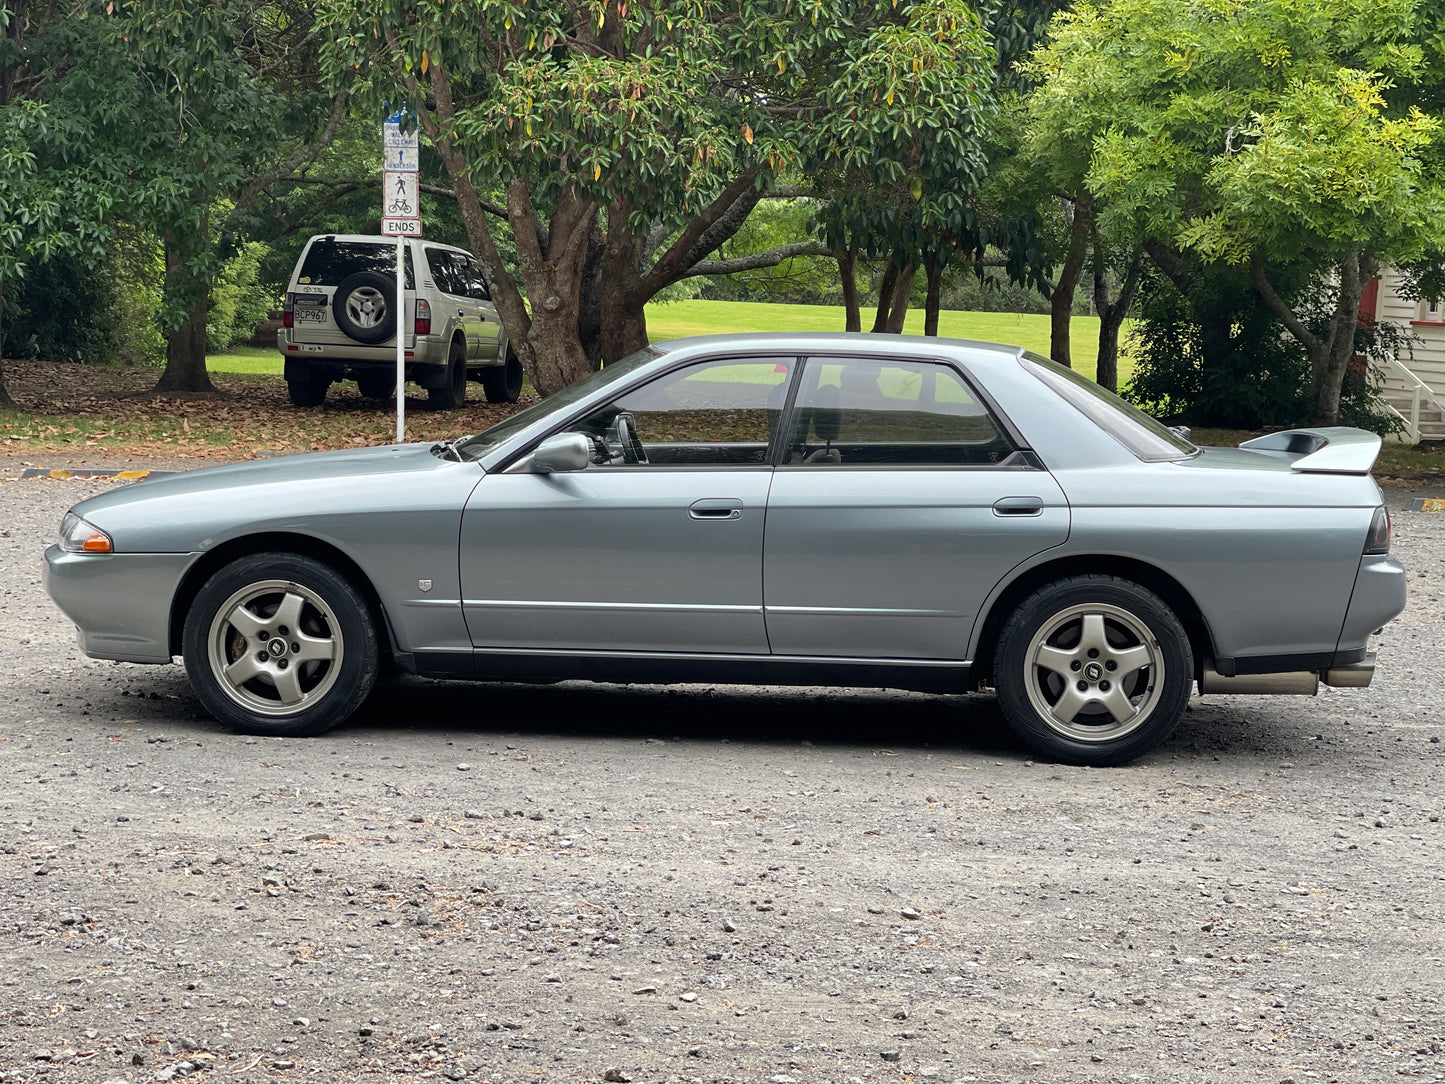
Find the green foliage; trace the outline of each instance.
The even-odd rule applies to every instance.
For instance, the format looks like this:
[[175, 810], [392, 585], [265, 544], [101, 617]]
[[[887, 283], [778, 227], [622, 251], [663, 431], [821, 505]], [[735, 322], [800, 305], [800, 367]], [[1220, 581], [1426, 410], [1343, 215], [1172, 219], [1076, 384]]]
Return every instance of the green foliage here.
[[129, 366], [160, 366], [165, 360], [166, 342], [157, 318], [163, 300], [164, 260], [160, 242], [153, 234], [123, 225], [117, 231], [109, 262], [113, 304], [112, 314], [117, 362]]
[[1060, 183], [1082, 183], [1102, 201], [1101, 224], [1114, 236], [1155, 239], [1237, 263], [1262, 250], [1273, 264], [1301, 257], [1329, 263], [1352, 251], [1399, 263], [1420, 257], [1445, 206], [1439, 184], [1421, 170], [1421, 157], [1438, 124], [1415, 108], [1392, 116], [1384, 96], [1394, 81], [1411, 81], [1422, 72], [1422, 48], [1414, 41], [1417, 0], [1110, 0], [1081, 4], [1056, 19], [1053, 40], [1036, 55], [1033, 72], [1042, 83], [1030, 98], [1030, 143], [1035, 159]]
[[209, 352], [221, 353], [237, 342], [250, 338], [258, 325], [268, 317], [277, 300], [273, 288], [259, 279], [260, 267], [267, 254], [266, 246], [259, 241], [244, 242], [223, 265], [211, 288], [207, 316], [207, 348]]
[[1287, 425], [1306, 409], [1309, 367], [1302, 347], [1281, 333], [1275, 320], [1241, 272], [1230, 268], [1198, 268], [1197, 285], [1186, 298], [1157, 272], [1147, 272], [1135, 308], [1136, 319], [1129, 334], [1127, 351], [1135, 358], [1134, 374], [1122, 391], [1124, 397], [1160, 419], [1192, 425], [1250, 429]]
[[63, 253], [29, 267], [25, 276], [6, 290], [6, 353], [10, 356], [74, 362], [103, 362], [113, 360], [115, 352], [112, 318], [114, 307], [110, 280], [101, 266], [75, 254]]

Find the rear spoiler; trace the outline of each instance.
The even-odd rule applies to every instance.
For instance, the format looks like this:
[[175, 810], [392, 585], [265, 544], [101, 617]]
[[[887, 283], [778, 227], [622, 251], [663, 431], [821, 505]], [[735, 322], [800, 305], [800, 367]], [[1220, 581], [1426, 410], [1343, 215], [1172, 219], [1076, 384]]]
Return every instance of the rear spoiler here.
[[1282, 453], [1289, 456], [1299, 456], [1289, 465], [1293, 471], [1333, 473], [1368, 474], [1377, 459], [1382, 443], [1381, 437], [1374, 433], [1351, 427], [1295, 428], [1243, 441], [1238, 447], [1259, 451]]

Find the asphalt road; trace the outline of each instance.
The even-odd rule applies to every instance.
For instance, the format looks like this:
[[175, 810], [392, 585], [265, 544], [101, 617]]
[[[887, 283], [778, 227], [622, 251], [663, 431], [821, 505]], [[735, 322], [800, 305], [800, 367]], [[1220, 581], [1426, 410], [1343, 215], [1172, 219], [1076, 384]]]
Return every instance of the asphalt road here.
[[0, 1081], [344, 1081], [429, 1079], [487, 1081], [1342, 1081], [1445, 1078], [1441, 735], [1445, 516], [1406, 512], [1412, 490], [1392, 487], [1397, 552], [1412, 569], [1409, 610], [1381, 636], [1375, 685], [1308, 698], [1196, 698], [1171, 744], [1130, 767], [1097, 771], [1032, 762], [988, 699], [818, 690], [482, 686], [401, 681], [381, 688], [353, 721], [320, 739], [270, 740], [231, 735], [204, 718], [180, 670], [86, 661], [39, 586], [40, 555], [68, 504], [113, 482], [21, 480], [13, 469], [0, 482]]

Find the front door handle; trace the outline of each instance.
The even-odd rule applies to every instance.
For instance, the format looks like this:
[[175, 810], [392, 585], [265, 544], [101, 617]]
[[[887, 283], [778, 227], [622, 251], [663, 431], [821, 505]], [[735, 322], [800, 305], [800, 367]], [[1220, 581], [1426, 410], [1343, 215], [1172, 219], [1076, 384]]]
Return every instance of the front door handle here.
[[1043, 499], [1036, 496], [1013, 496], [1002, 498], [993, 503], [994, 514], [1000, 516], [1038, 516], [1042, 514], [1043, 508]]
[[694, 519], [703, 520], [735, 520], [742, 517], [744, 504], [742, 500], [734, 498], [712, 498], [697, 500], [689, 506], [689, 516]]

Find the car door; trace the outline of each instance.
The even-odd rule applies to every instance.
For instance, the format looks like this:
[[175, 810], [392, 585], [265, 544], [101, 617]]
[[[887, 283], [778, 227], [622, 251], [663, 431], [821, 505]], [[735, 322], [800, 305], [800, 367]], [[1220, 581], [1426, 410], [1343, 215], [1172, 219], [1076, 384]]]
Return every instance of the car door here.
[[469, 360], [476, 359], [479, 351], [481, 319], [478, 301], [468, 296], [465, 269], [466, 258], [460, 252], [429, 246], [426, 253], [428, 265], [432, 268], [436, 286], [440, 294], [437, 304], [442, 311], [433, 313], [433, 321], [443, 320], [448, 326], [461, 326], [466, 342], [466, 355]]
[[594, 463], [573, 473], [541, 474], [529, 470], [526, 459], [481, 481], [463, 513], [460, 554], [464, 612], [473, 643], [479, 649], [550, 651], [764, 654], [768, 651], [762, 608], [762, 558], [764, 515], [771, 478], [770, 442], [794, 366], [793, 358], [712, 359], [670, 372], [625, 393], [570, 426], [594, 442]]
[[500, 342], [501, 324], [480, 266], [474, 258], [466, 257], [464, 273], [467, 293], [475, 305], [478, 318], [477, 331], [478, 337], [477, 356], [482, 359], [497, 358]]
[[987, 593], [1021, 560], [1066, 540], [1070, 513], [1060, 486], [1014, 441], [957, 369], [942, 363], [834, 357], [806, 361], [789, 426], [788, 446], [770, 491], [764, 551], [764, 593], [767, 632], [774, 654], [881, 659], [964, 659], [972, 624]]

